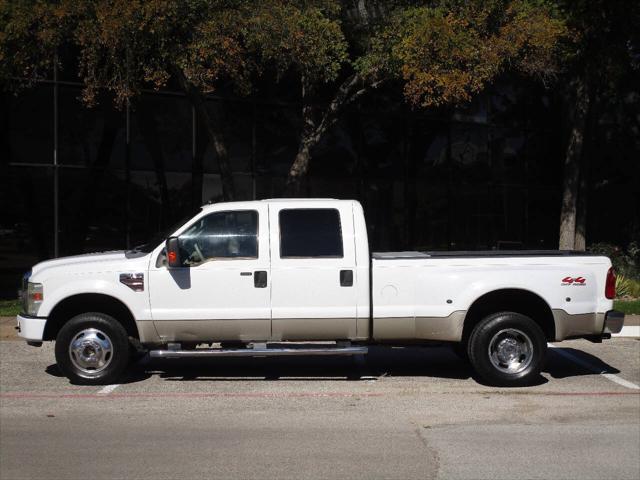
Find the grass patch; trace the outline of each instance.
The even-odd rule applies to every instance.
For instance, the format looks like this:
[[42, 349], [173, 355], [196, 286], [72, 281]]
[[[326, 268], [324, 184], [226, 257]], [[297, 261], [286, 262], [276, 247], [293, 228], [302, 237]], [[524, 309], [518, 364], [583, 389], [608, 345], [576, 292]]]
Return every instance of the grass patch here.
[[0, 316], [15, 316], [20, 313], [21, 308], [19, 300], [0, 300]]
[[622, 312], [628, 315], [633, 314], [640, 315], [640, 298], [635, 300], [614, 300], [614, 309]]

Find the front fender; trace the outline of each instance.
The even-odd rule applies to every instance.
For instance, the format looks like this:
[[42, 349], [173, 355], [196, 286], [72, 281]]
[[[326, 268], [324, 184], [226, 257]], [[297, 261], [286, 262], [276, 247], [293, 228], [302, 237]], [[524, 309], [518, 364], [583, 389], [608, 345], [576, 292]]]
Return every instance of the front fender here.
[[100, 294], [112, 297], [123, 303], [129, 310], [136, 320], [151, 320], [148, 293], [147, 288], [143, 291], [139, 292], [134, 291], [125, 285], [105, 279], [74, 278], [73, 280], [66, 279], [58, 281], [50, 280], [44, 285], [44, 299], [38, 312], [38, 317], [48, 317], [56, 306], [62, 301], [75, 295], [84, 294]]

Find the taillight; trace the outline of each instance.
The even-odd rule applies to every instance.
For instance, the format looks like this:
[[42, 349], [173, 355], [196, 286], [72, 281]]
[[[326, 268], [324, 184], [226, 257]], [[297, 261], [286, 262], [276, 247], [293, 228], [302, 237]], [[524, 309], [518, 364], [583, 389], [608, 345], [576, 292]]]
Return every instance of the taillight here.
[[614, 269], [612, 267], [608, 270], [607, 275], [605, 289], [605, 295], [607, 299], [614, 299], [616, 295], [616, 277]]

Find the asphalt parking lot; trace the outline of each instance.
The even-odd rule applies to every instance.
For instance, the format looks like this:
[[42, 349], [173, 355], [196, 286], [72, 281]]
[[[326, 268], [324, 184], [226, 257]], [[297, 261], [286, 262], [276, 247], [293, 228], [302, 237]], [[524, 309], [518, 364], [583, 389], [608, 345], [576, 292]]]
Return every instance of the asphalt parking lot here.
[[203, 478], [475, 478], [639, 479], [640, 468], [640, 340], [620, 337], [599, 345], [583, 341], [563, 342], [550, 350], [546, 367], [537, 386], [502, 390], [478, 384], [468, 366], [446, 348], [372, 348], [366, 362], [350, 358], [308, 357], [159, 361], [142, 360], [132, 368], [129, 376], [118, 386], [88, 387], [71, 385], [54, 367], [52, 343], [36, 349], [20, 341], [0, 341], [0, 479]]

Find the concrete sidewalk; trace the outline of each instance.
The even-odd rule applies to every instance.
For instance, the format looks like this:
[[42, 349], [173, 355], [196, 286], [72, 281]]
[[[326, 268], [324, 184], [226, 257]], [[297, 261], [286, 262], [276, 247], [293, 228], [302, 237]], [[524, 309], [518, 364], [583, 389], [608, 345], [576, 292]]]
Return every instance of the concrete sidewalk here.
[[615, 337], [626, 337], [635, 338], [640, 337], [640, 315], [626, 315], [622, 331], [618, 334], [612, 335]]
[[[621, 333], [613, 336], [617, 337], [632, 337], [630, 338], [640, 337], [640, 315], [627, 315], [625, 318], [625, 325]], [[0, 340], [20, 340], [15, 329], [16, 323], [15, 317], [0, 317]]]

